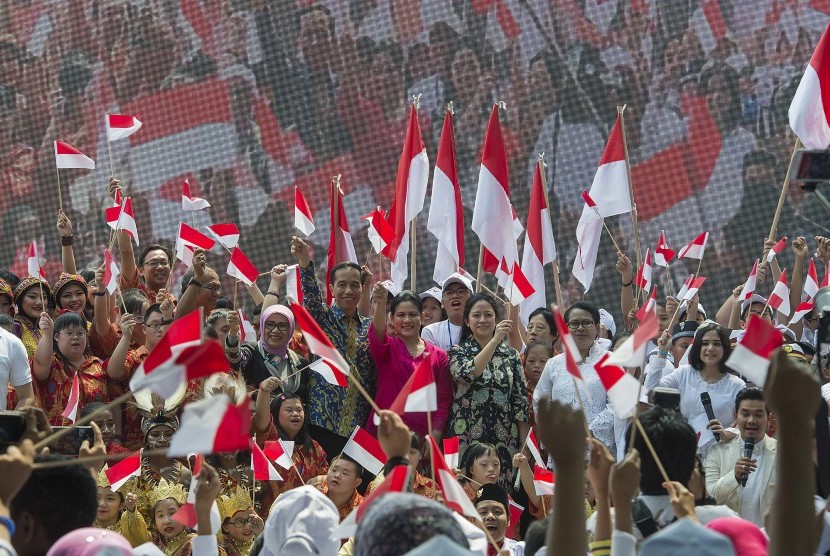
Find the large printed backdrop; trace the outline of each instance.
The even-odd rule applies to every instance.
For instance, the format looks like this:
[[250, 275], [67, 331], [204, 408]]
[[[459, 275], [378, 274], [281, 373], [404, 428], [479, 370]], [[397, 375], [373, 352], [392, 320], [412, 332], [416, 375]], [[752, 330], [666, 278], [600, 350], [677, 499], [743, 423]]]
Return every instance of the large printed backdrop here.
[[[419, 94], [423, 136], [433, 164], [446, 103], [454, 101], [457, 161], [468, 228], [475, 199], [479, 155], [490, 106], [499, 99], [508, 103], [502, 119], [508, 153], [513, 204], [524, 222], [534, 163], [544, 151], [563, 289], [571, 302], [583, 294], [570, 272], [576, 247], [573, 233], [583, 203], [578, 193], [589, 187], [618, 105], [626, 104], [626, 125], [643, 249], [654, 246], [661, 229], [675, 250], [705, 230], [712, 233], [701, 273], [710, 279], [701, 293], [704, 306], [712, 312], [749, 271], [769, 228], [793, 141], [785, 114], [804, 67], [830, 17], [830, 2], [819, 0], [753, 0], [750, 4], [725, 0], [291, 0], [51, 1], [25, 0], [0, 4], [0, 24], [12, 33], [0, 37], [0, 152], [0, 267], [25, 273], [25, 246], [36, 237], [52, 276], [59, 270], [59, 240], [54, 224], [58, 201], [51, 142], [56, 138], [70, 143], [98, 161], [95, 172], [62, 171], [62, 204], [74, 223], [78, 267], [99, 265], [109, 236], [103, 218], [108, 177], [113, 172], [133, 198], [141, 241], [172, 244], [179, 220], [191, 221], [180, 209], [181, 181], [189, 178], [194, 194], [206, 197], [213, 207], [196, 215], [195, 225], [234, 221], [242, 230], [242, 248], [262, 270], [289, 260], [294, 185], [310, 200], [318, 229], [311, 239], [319, 261], [327, 245], [329, 181], [342, 173], [346, 210], [359, 256], [376, 269], [378, 256], [370, 255], [362, 217], [378, 205], [389, 208], [405, 129], [407, 104]], [[828, 212], [796, 186], [787, 200], [778, 235], [828, 234]], [[618, 313], [616, 259], [607, 237], [603, 237], [596, 281], [585, 297]], [[108, 147], [102, 123], [105, 112], [133, 113], [145, 123], [139, 133]], [[428, 206], [418, 221], [418, 290], [430, 288], [436, 243], [425, 229]], [[656, 280], [661, 297], [676, 290], [692, 269], [680, 263]], [[634, 259], [632, 218], [623, 215], [608, 223]], [[475, 273], [478, 240], [468, 231], [465, 268]], [[210, 259], [221, 270], [227, 263], [227, 255], [216, 251]]]

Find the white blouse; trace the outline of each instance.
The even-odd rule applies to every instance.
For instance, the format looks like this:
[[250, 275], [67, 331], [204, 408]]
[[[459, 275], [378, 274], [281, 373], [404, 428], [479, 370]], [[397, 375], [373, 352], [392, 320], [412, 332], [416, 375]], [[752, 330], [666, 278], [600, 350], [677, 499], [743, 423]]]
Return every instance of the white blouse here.
[[710, 384], [703, 380], [699, 371], [688, 365], [682, 365], [674, 371], [660, 380], [659, 387], [674, 388], [680, 390], [681, 396], [680, 408], [681, 412], [689, 422], [706, 413], [700, 398], [701, 393], [708, 392], [711, 398], [715, 418], [726, 428], [734, 422], [734, 408], [735, 398], [738, 392], [747, 386], [742, 379], [726, 372], [719, 381]]
[[[544, 368], [533, 394], [533, 402], [534, 412], [538, 414], [539, 399], [543, 396], [579, 408], [579, 400], [576, 393], [574, 379], [566, 368], [565, 354], [559, 354], [548, 360]], [[595, 364], [607, 351], [595, 343], [590, 350], [588, 355], [578, 366], [583, 378], [583, 383], [579, 389], [584, 406], [585, 414], [588, 423], [592, 422], [594, 418], [606, 408], [607, 400], [607, 394], [594, 368]]]

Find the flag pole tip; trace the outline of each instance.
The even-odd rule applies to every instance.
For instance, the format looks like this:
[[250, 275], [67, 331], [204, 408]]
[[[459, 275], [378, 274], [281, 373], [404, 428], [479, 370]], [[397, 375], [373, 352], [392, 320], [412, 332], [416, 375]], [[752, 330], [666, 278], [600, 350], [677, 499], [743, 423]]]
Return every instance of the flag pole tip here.
[[447, 104], [446, 109], [451, 115], [454, 115], [454, 105], [453, 101], [449, 101]]
[[420, 101], [422, 94], [420, 93], [416, 95], [413, 95], [413, 104], [416, 111], [420, 109]]

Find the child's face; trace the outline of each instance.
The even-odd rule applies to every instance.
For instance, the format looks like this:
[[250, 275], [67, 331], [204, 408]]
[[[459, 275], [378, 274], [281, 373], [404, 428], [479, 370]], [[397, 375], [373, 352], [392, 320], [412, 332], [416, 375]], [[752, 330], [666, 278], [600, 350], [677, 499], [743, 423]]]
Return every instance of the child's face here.
[[154, 508], [154, 517], [156, 529], [163, 538], [168, 539], [176, 537], [184, 531], [184, 525], [179, 522], [172, 519], [172, 516], [179, 510], [179, 504], [173, 498], [168, 498], [157, 503]]

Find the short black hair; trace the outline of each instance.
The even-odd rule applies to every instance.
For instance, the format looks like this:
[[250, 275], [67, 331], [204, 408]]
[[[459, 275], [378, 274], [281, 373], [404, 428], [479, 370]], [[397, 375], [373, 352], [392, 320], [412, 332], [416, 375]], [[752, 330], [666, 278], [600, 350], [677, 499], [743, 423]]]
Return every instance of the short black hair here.
[[157, 313], [162, 314], [161, 309], [161, 305], [157, 303], [153, 303], [155, 304], [150, 305], [144, 313], [143, 319], [145, 323], [148, 321], [152, 314]]
[[472, 466], [475, 461], [481, 457], [487, 455], [494, 455], [501, 462], [499, 453], [497, 449], [494, 445], [487, 443], [481, 443], [477, 442], [468, 446], [463, 455], [461, 465], [466, 475], [470, 476]]
[[[652, 444], [670, 480], [679, 482], [687, 487], [695, 464], [695, 458], [697, 450], [697, 435], [679, 411], [658, 406], [654, 406], [639, 414], [639, 421]], [[664, 495], [663, 480], [661, 473], [642, 436], [639, 432], [635, 435], [634, 446], [639, 452], [641, 457], [641, 490], [643, 495]], [[630, 439], [631, 424], [626, 433], [626, 438]]]
[[552, 334], [555, 339], [559, 336], [558, 330], [555, 324], [555, 320], [552, 312], [550, 309], [543, 307], [538, 307], [531, 312], [528, 318], [528, 322], [535, 317], [541, 315], [544, 319], [548, 326]]
[[141, 290], [136, 288], [132, 288], [123, 291], [121, 295], [127, 312], [135, 315], [138, 314], [143, 314], [142, 310], [144, 303], [150, 303], [150, 301], [146, 294]]
[[703, 363], [701, 359], [702, 341], [703, 336], [708, 332], [713, 330], [717, 333], [724, 352], [719, 365], [721, 373], [727, 373], [726, 362], [732, 351], [728, 333], [725, 328], [714, 322], [709, 322], [697, 328], [692, 346], [689, 351], [689, 364], [695, 369], [700, 371], [703, 367]]
[[335, 265], [332, 269], [329, 274], [329, 282], [333, 285], [335, 281], [335, 277], [337, 272], [344, 269], [353, 269], [357, 271], [361, 276], [361, 283], [363, 276], [363, 272], [360, 266], [355, 263], [349, 261], [345, 261]]
[[214, 307], [216, 309], [234, 309], [233, 302], [229, 299], [225, 297], [219, 297], [216, 301]]
[[550, 518], [550, 514], [544, 519], [533, 521], [528, 527], [524, 537], [525, 545], [524, 555], [528, 556], [534, 556], [542, 547], [546, 546], [546, 536]]
[[332, 466], [335, 460], [343, 460], [351, 463], [355, 466], [356, 470], [356, 477], [361, 478], [364, 472], [363, 466], [352, 457], [345, 453], [340, 453], [332, 462]]
[[762, 401], [766, 404], [763, 392], [759, 387], [746, 387], [738, 392], [735, 398], [735, 414], [738, 413], [741, 403], [746, 400], [758, 401]]
[[564, 319], [566, 323], [569, 321], [569, 317], [573, 310], [582, 310], [588, 312], [591, 316], [595, 324], [599, 324], [601, 319], [599, 309], [591, 303], [583, 301], [579, 301], [570, 305], [564, 313]]
[[[17, 494], [12, 500], [9, 508], [11, 520], [18, 521], [24, 512], [40, 523], [47, 537], [48, 544], [53, 544], [64, 535], [79, 528], [92, 527], [95, 520], [98, 506], [96, 482], [88, 468], [82, 465], [67, 465], [62, 467], [39, 469], [35, 469]], [[35, 463], [64, 460], [69, 459], [65, 456], [51, 455], [40, 455], [35, 458]]]
[[462, 342], [472, 335], [472, 331], [467, 324], [472, 308], [479, 302], [483, 301], [488, 303], [494, 310], [497, 323], [501, 317], [499, 305], [493, 296], [487, 293], [477, 293], [470, 296], [467, 301], [464, 308], [462, 329], [460, 339]]
[[142, 251], [139, 257], [138, 262], [138, 266], [144, 266], [144, 260], [149, 252], [155, 250], [162, 250], [165, 254], [167, 258], [169, 265], [172, 265], [173, 260], [172, 253], [169, 248], [160, 244], [154, 243], [146, 246]]
[[545, 349], [546, 353], [548, 354], [548, 358], [553, 357], [553, 346], [544, 342], [538, 340], [534, 340], [527, 345], [524, 352], [525, 356], [533, 349], [540, 348]]
[[0, 279], [4, 281], [13, 289], [20, 283], [21, 279], [19, 276], [7, 269], [0, 269]]
[[406, 302], [412, 302], [415, 306], [420, 314], [423, 310], [423, 303], [419, 296], [410, 290], [405, 290], [396, 295], [395, 295], [391, 303], [389, 313], [394, 314], [399, 304]]

